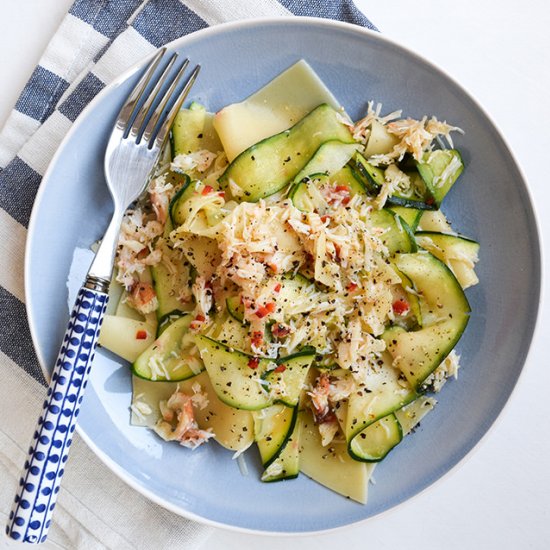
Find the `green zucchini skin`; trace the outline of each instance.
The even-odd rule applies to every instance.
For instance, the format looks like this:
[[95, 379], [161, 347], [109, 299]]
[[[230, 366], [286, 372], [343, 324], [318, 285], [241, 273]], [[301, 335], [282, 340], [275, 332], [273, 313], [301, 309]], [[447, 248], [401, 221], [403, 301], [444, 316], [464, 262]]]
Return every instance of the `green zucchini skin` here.
[[401, 219], [405, 221], [413, 233], [416, 232], [418, 226], [423, 213], [423, 210], [417, 208], [402, 206], [391, 205], [387, 208], [401, 217]]
[[201, 335], [196, 338], [198, 348], [214, 388], [220, 400], [233, 407], [248, 410], [258, 410], [272, 405], [274, 400], [262, 386], [262, 379], [268, 389], [271, 384], [283, 382], [286, 389], [285, 394], [275, 401], [293, 407], [297, 405], [307, 373], [315, 356], [315, 352], [309, 349], [275, 361], [277, 366], [285, 365], [284, 371], [276, 372], [273, 368], [273, 360], [256, 357], [230, 347], [217, 340]]
[[469, 321], [470, 306], [462, 288], [450, 269], [433, 255], [425, 251], [421, 251], [414, 254], [404, 254], [396, 255], [394, 262], [399, 271], [411, 280], [417, 292], [421, 297], [420, 303], [423, 323], [421, 330], [407, 332], [396, 326], [385, 331], [381, 338], [386, 342], [388, 351], [394, 358], [394, 363], [401, 371], [413, 388], [418, 392], [422, 392], [424, 382], [452, 350], [462, 335]]
[[[349, 447], [354, 439], [367, 428], [383, 418], [391, 414], [416, 399], [418, 395], [414, 388], [403, 388], [399, 379], [401, 372], [392, 365], [393, 358], [386, 351], [381, 357], [384, 365], [369, 384], [369, 391], [362, 391], [354, 392], [349, 398], [345, 429], [346, 439]], [[401, 331], [405, 332], [403, 328], [397, 327]], [[356, 454], [360, 454], [358, 450]]]
[[[367, 222], [371, 225], [377, 227], [383, 227], [385, 231], [382, 240], [391, 255], [400, 252], [416, 252], [417, 248], [414, 232], [403, 218], [396, 219], [396, 214], [389, 209], [384, 208], [380, 210], [373, 210]], [[321, 186], [327, 183], [344, 184], [349, 186], [352, 196], [360, 193], [365, 195], [365, 190], [356, 179], [353, 170], [347, 166], [333, 177], [322, 174], [315, 174], [299, 182], [292, 190], [290, 197], [295, 207], [306, 212], [311, 210], [312, 205], [308, 199], [308, 187], [315, 185]], [[417, 214], [418, 220], [421, 216]]]
[[436, 244], [444, 246], [446, 244], [451, 244], [459, 245], [464, 248], [464, 253], [469, 253], [478, 252], [480, 246], [478, 242], [470, 238], [463, 235], [453, 234], [449, 234], [433, 231], [416, 231], [415, 236], [419, 241], [421, 247], [421, 241], [423, 237], [427, 237], [433, 240]]
[[368, 194], [373, 196], [377, 195], [384, 182], [384, 175], [383, 170], [370, 164], [362, 154], [356, 153], [352, 160], [352, 166], [360, 178]]
[[187, 199], [189, 196], [189, 192], [192, 190], [190, 177], [186, 174], [181, 174], [183, 180], [181, 183], [181, 187], [171, 200], [169, 207], [169, 217], [173, 228], [178, 227], [181, 223], [181, 217], [179, 213], [179, 209]]
[[[188, 271], [183, 271], [183, 265], [181, 265], [176, 273], [172, 273], [161, 263], [151, 267], [153, 284], [158, 301], [157, 316], [159, 323], [157, 334], [158, 336], [166, 327], [166, 322], [170, 317], [179, 314], [181, 316], [186, 310], [186, 306], [177, 298], [178, 294], [178, 289], [184, 284], [189, 286]], [[187, 307], [187, 311], [193, 307], [191, 303]]]
[[157, 338], [174, 322], [181, 317], [188, 313], [179, 309], [175, 309], [163, 315], [158, 317]]
[[[266, 433], [263, 429], [255, 433], [255, 438], [260, 454], [264, 468], [267, 468], [277, 459], [287, 443], [295, 427], [298, 415], [298, 408], [283, 406], [280, 413], [273, 415], [270, 429]], [[262, 422], [255, 419], [255, 425], [262, 425]], [[264, 412], [268, 413], [269, 409]]]
[[[417, 169], [425, 184], [434, 202], [436, 209], [440, 207], [443, 200], [463, 171], [464, 167], [464, 163], [459, 151], [455, 149], [449, 150], [439, 150], [425, 153], [422, 161], [416, 163]], [[456, 169], [442, 181], [437, 180], [444, 175], [446, 169], [451, 163], [455, 163]]]
[[299, 180], [296, 180], [288, 196], [292, 201], [294, 206], [300, 210], [306, 212], [311, 210], [307, 197], [307, 190], [310, 185], [315, 185], [319, 186], [329, 184], [336, 186], [348, 186], [351, 196], [360, 195], [366, 195], [367, 193], [360, 179], [351, 166], [348, 164], [335, 173], [330, 175], [324, 172], [316, 173], [311, 173], [306, 177]]
[[226, 307], [229, 314], [236, 320], [245, 325], [244, 314], [244, 307], [242, 304], [239, 296], [231, 296], [226, 299]]
[[356, 460], [366, 462], [378, 462], [384, 459], [391, 450], [401, 442], [403, 438], [403, 434], [401, 426], [395, 415], [392, 413], [371, 424], [353, 437], [349, 443], [348, 447], [348, 451], [351, 457]]
[[[417, 190], [419, 197], [393, 194], [388, 197], [386, 203], [387, 206], [399, 206], [424, 210], [432, 210], [437, 209], [433, 197], [426, 191], [424, 181], [417, 172], [407, 172], [413, 183], [413, 185]], [[359, 176], [367, 192], [372, 196], [376, 196], [379, 192], [385, 178], [383, 170], [369, 163], [360, 153], [356, 153], [353, 158], [352, 165], [356, 172]]]
[[228, 405], [238, 409], [251, 410], [258, 410], [272, 405], [272, 401], [267, 392], [263, 390], [259, 381], [261, 377], [268, 369], [270, 362], [264, 359], [258, 359], [255, 369], [249, 366], [250, 361], [257, 358], [237, 350], [233, 350], [224, 344], [205, 336], [197, 336], [196, 341], [200, 354], [210, 378], [215, 392], [219, 399]]
[[247, 149], [235, 158], [218, 180], [222, 188], [231, 190], [230, 180], [242, 190], [242, 200], [253, 202], [278, 192], [292, 182], [313, 156], [322, 144], [328, 141], [335, 140], [350, 144], [355, 142], [349, 130], [338, 118], [338, 112], [326, 104], [322, 104], [312, 111], [290, 129], [265, 139]]
[[[296, 478], [299, 474], [300, 468], [300, 445], [302, 426], [299, 420], [299, 412], [297, 407], [294, 409], [296, 417], [294, 424], [284, 444], [274, 459], [265, 469], [261, 477], [261, 482], [274, 482], [292, 479]], [[277, 466], [275, 473], [269, 470], [275, 466]]]
[[392, 256], [397, 253], [409, 253], [417, 251], [417, 247], [413, 232], [406, 222], [402, 219], [396, 220], [395, 214], [388, 209], [373, 210], [369, 221], [373, 226], [386, 228], [387, 232], [381, 237], [383, 243], [388, 249], [389, 254]]
[[476, 284], [480, 281], [475, 273], [474, 267], [479, 258], [480, 245], [475, 241], [461, 235], [437, 232], [433, 231], [418, 231], [415, 236], [418, 245], [427, 250], [447, 265], [455, 275], [458, 281], [464, 289]]
[[[435, 210], [439, 209], [443, 200], [464, 169], [464, 164], [459, 151], [455, 149], [449, 150], [438, 150], [425, 153], [422, 161], [413, 163], [415, 168], [411, 170], [411, 162], [404, 167], [405, 172], [411, 179], [412, 184], [418, 196], [395, 193], [389, 196], [387, 200], [387, 206], [400, 206], [413, 208], [421, 210]], [[352, 165], [361, 178], [363, 183], [370, 195], [377, 195], [384, 181], [384, 171], [368, 162], [360, 153], [356, 153], [353, 158]], [[453, 162], [456, 169], [442, 181], [437, 180], [445, 174], [445, 169]]]
[[[379, 460], [353, 441], [362, 432], [380, 419], [386, 417], [418, 397], [424, 390], [424, 382], [454, 347], [467, 325], [470, 309], [462, 288], [450, 270], [439, 259], [424, 251], [414, 253], [396, 254], [393, 261], [397, 269], [412, 282], [415, 290], [420, 296], [420, 306], [423, 325], [419, 330], [408, 331], [398, 326], [388, 327], [381, 337], [386, 343], [387, 351], [382, 358], [386, 365], [372, 382], [369, 393], [358, 392], [350, 396], [345, 430], [350, 453], [358, 456], [362, 460]], [[405, 391], [399, 381], [399, 373], [407, 379], [410, 389]], [[390, 442], [398, 443], [396, 436], [388, 439], [388, 453], [391, 448]], [[369, 411], [368, 416], [363, 415], [365, 410]]]
[[[478, 242], [462, 235], [442, 233], [431, 231], [417, 231], [415, 236], [418, 246], [428, 249], [434, 255], [447, 264], [447, 260], [454, 260], [461, 261], [456, 255], [462, 256], [473, 263], [477, 262], [480, 246]], [[430, 250], [427, 240], [437, 247], [434, 251]]]
[[[134, 362], [132, 366], [132, 372], [137, 376], [144, 379], [152, 381], [179, 381], [188, 379], [196, 375], [196, 372], [190, 368], [182, 358], [180, 354], [182, 350], [181, 344], [183, 336], [187, 333], [190, 323], [192, 319], [190, 315], [183, 315], [168, 326], [162, 333]], [[158, 376], [154, 375], [150, 365], [150, 361], [161, 361], [168, 376], [164, 375]]]
[[324, 174], [328, 176], [333, 176], [343, 169], [360, 146], [358, 143], [348, 143], [337, 140], [330, 140], [321, 144], [310, 160], [294, 178], [293, 184], [295, 184], [309, 177], [313, 174]]
[[189, 154], [195, 151], [206, 149], [213, 152], [222, 151], [223, 147], [213, 126], [213, 122], [214, 114], [207, 112], [205, 107], [193, 101], [188, 109], [181, 109], [177, 114], [172, 127], [171, 136], [171, 147], [173, 158], [181, 154]]
[[297, 406], [302, 392], [303, 386], [312, 363], [315, 357], [315, 350], [307, 349], [287, 357], [280, 358], [276, 360], [278, 367], [285, 367], [284, 372], [279, 372], [272, 370], [265, 373], [264, 378], [270, 385], [279, 384], [283, 384], [286, 389], [286, 393], [276, 401], [291, 407]]

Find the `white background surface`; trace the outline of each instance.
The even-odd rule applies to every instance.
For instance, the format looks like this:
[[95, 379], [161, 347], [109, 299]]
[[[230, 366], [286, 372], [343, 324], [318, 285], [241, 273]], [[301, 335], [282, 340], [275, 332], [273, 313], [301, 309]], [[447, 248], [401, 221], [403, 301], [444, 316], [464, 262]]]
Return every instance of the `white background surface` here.
[[[398, 548], [430, 550], [452, 549], [550, 549], [550, 436], [547, 423], [550, 379], [546, 336], [550, 328], [550, 306], [543, 304], [537, 334], [522, 378], [501, 418], [479, 447], [467, 461], [432, 488], [391, 512], [360, 525], [315, 537], [268, 538], [217, 530], [203, 549], [314, 550], [326, 548], [375, 548], [379, 550]], [[537, 208], [550, 202], [549, 154], [550, 144], [550, 3], [546, 0], [466, 0], [451, 2], [430, 0], [355, 0], [357, 4], [385, 34], [412, 48], [450, 73], [482, 103], [504, 133], [524, 170]], [[6, 118], [51, 36], [72, 2], [68, 0], [0, 0], [0, 126]], [[540, 225], [543, 241], [550, 242], [550, 218], [541, 216]], [[7, 542], [0, 538], [0, 547]]]

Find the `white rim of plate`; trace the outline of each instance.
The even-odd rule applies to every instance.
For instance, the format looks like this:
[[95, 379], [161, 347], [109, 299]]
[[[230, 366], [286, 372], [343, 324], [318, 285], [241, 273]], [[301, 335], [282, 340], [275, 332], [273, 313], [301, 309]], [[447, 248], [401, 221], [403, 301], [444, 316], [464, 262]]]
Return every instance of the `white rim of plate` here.
[[[512, 389], [496, 418], [483, 435], [465, 455], [444, 474], [414, 495], [390, 508], [374, 515], [354, 522], [325, 530], [292, 532], [286, 531], [267, 531], [236, 526], [208, 519], [181, 508], [167, 501], [139, 483], [97, 446], [77, 423], [77, 432], [98, 458], [125, 483], [158, 505], [176, 514], [209, 526], [247, 534], [273, 536], [298, 537], [334, 533], [387, 515], [408, 504], [427, 491], [436, 487], [465, 464], [487, 439], [489, 433], [493, 431], [509, 404], [511, 396], [515, 393], [531, 353], [534, 340], [540, 329], [540, 306], [543, 296], [543, 251], [540, 224], [526, 176], [514, 153], [499, 126], [473, 94], [465, 89], [453, 76], [436, 64], [395, 40], [375, 31], [349, 23], [313, 17], [294, 16], [251, 19], [220, 24], [197, 31], [170, 42], [165, 45], [169, 51], [212, 35], [223, 34], [226, 30], [230, 30], [268, 25], [278, 25], [284, 22], [285, 26], [308, 24], [321, 27], [336, 28], [361, 36], [368, 36], [402, 50], [425, 64], [448, 80], [469, 98], [492, 125], [520, 173], [532, 214], [537, 235], [539, 260], [539, 302], [533, 330], [522, 368]], [[44, 175], [34, 202], [29, 223], [25, 250], [24, 281], [26, 308], [32, 342], [45, 378], [49, 380], [50, 374], [38, 342], [35, 321], [32, 315], [32, 304], [30, 288], [30, 250], [35, 229], [37, 215], [52, 171], [67, 144], [82, 121], [101, 99], [143, 67], [154, 53], [137, 62], [109, 84], [85, 107], [71, 127], [52, 158]]]

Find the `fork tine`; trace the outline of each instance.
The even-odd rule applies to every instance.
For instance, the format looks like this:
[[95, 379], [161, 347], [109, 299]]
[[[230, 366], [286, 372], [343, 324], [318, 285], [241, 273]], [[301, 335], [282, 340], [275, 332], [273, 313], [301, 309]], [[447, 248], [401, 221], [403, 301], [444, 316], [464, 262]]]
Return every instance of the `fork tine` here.
[[116, 123], [116, 128], [123, 131], [125, 133], [129, 122], [136, 107], [140, 99], [148, 85], [150, 80], [166, 50], [163, 46], [155, 55], [152, 59], [147, 69], [138, 82], [130, 94], [118, 115]]
[[158, 78], [153, 88], [149, 93], [137, 113], [129, 133], [134, 139], [138, 137], [148, 113], [167, 77], [179, 54], [174, 53]]
[[162, 147], [176, 116], [180, 109], [194, 83], [196, 80], [202, 66], [197, 65], [193, 70], [183, 89], [181, 91], [161, 125], [156, 136], [153, 143], [149, 143], [149, 148], [158, 147], [158, 148]]
[[167, 104], [171, 98], [189, 63], [189, 59], [185, 59], [172, 81], [169, 89], [165, 92], [163, 97], [155, 109], [143, 133], [143, 140], [148, 144], [153, 133]]

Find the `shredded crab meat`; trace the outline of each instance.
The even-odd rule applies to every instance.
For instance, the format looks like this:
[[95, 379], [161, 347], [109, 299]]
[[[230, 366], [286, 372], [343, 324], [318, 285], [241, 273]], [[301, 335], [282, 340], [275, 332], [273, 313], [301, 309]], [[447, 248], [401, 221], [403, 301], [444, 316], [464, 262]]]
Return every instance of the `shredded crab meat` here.
[[340, 429], [338, 421], [334, 411], [334, 406], [338, 403], [348, 398], [355, 388], [355, 385], [351, 377], [339, 377], [331, 376], [326, 372], [322, 372], [316, 381], [314, 386], [308, 393], [310, 400], [311, 406], [321, 437], [323, 446], [327, 446], [334, 440]]
[[165, 224], [167, 220], [170, 201], [174, 194], [174, 187], [171, 183], [167, 183], [165, 174], [153, 179], [149, 185], [148, 190], [150, 200], [157, 219], [161, 224]]
[[217, 156], [217, 154], [205, 149], [187, 154], [181, 154], [176, 156], [171, 163], [171, 170], [188, 172], [196, 169], [199, 173], [203, 173], [207, 171], [215, 160]]
[[356, 385], [352, 377], [348, 376], [342, 377], [334, 378], [330, 380], [329, 391], [329, 395], [328, 395], [330, 402], [334, 404], [349, 398], [349, 397], [354, 390]]
[[207, 319], [212, 308], [213, 304], [213, 296], [211, 283], [204, 277], [199, 275], [196, 278], [192, 286], [192, 293], [195, 300], [196, 307], [195, 308], [195, 317]]
[[131, 291], [128, 295], [126, 300], [128, 305], [144, 315], [151, 313], [158, 308], [158, 301], [155, 290], [151, 284], [146, 282], [136, 282], [131, 289]]
[[446, 121], [438, 121], [436, 117], [432, 117], [426, 124], [426, 129], [436, 140], [439, 136], [443, 136], [449, 144], [451, 148], [454, 147], [451, 132], [455, 131], [461, 134], [464, 134], [464, 131], [460, 128], [456, 126], [449, 125]]
[[203, 410], [209, 405], [209, 400], [207, 394], [203, 390], [201, 386], [198, 382], [194, 382], [191, 388], [194, 394], [191, 396], [191, 400], [194, 406], [199, 409]]
[[363, 329], [361, 318], [357, 317], [350, 321], [341, 341], [338, 345], [337, 352], [337, 362], [342, 368], [350, 370], [357, 373], [361, 372], [361, 376], [364, 376], [364, 371], [368, 372], [376, 360], [378, 354], [385, 350], [385, 342], [376, 338]]
[[458, 376], [458, 371], [460, 367], [460, 357], [455, 350], [452, 350], [442, 363], [438, 366], [425, 382], [424, 385], [436, 393], [440, 391], [448, 379], [452, 377], [457, 378]]
[[315, 385], [308, 393], [311, 400], [312, 407], [316, 418], [319, 419], [325, 418], [330, 412], [329, 398], [330, 390], [330, 382], [329, 375], [323, 371], [316, 381]]
[[375, 106], [374, 101], [369, 101], [367, 105], [367, 113], [365, 117], [354, 124], [352, 128], [353, 132], [353, 136], [356, 141], [365, 143], [370, 135], [370, 126], [374, 120], [378, 121], [380, 124], [385, 125], [389, 122], [400, 117], [402, 113], [401, 109], [392, 112], [387, 115], [381, 116], [382, 104], [377, 102]]
[[[374, 294], [379, 305], [364, 304], [347, 295], [341, 296], [350, 281], [358, 280], [357, 273], [371, 273], [374, 277], [380, 258], [386, 257], [388, 253], [382, 241], [383, 231], [368, 222], [373, 206], [363, 198], [329, 188], [322, 193], [333, 202], [330, 220], [315, 213], [303, 214], [288, 201], [283, 200], [275, 204], [261, 200], [256, 203], [242, 203], [236, 206], [212, 230], [221, 254], [219, 262], [214, 268], [213, 276], [221, 288], [234, 285], [239, 291], [246, 321], [250, 324], [250, 334], [263, 333], [268, 322], [279, 321], [288, 326], [286, 336], [275, 343], [262, 340], [256, 343], [252, 337], [252, 352], [270, 357], [283, 350], [289, 353], [304, 345], [312, 345], [330, 353], [336, 346], [331, 342], [340, 340], [338, 331], [329, 334], [328, 323], [345, 328], [345, 320], [355, 309], [360, 308], [365, 317], [364, 327], [378, 334], [391, 313], [391, 302], [387, 299], [381, 300], [376, 288]], [[278, 274], [301, 268], [313, 270], [312, 276], [329, 290], [321, 291], [313, 285], [302, 292], [299, 298], [288, 303], [280, 302], [274, 289], [279, 285]], [[196, 314], [206, 317], [214, 304], [209, 292], [205, 292], [204, 281], [197, 278], [193, 291], [197, 305]], [[343, 205], [342, 197], [350, 198]], [[318, 345], [324, 339], [323, 347]]]
[[295, 209], [291, 213], [289, 224], [297, 234], [304, 249], [308, 253], [314, 258], [314, 276], [317, 281], [337, 291], [342, 291], [346, 272], [356, 273], [362, 271], [371, 272], [374, 262], [375, 256], [379, 254], [387, 255], [387, 250], [376, 231], [368, 223], [369, 211], [372, 207], [368, 206], [357, 194], [345, 206], [341, 205], [334, 209], [329, 221], [323, 221], [322, 217], [315, 213], [304, 214]]
[[452, 146], [451, 132], [456, 131], [463, 134], [463, 131], [458, 127], [449, 125], [445, 122], [438, 121], [435, 117], [429, 118], [425, 116], [420, 120], [416, 120], [411, 118], [395, 120], [387, 124], [386, 128], [389, 133], [397, 137], [400, 141], [394, 147], [392, 151], [386, 154], [374, 155], [369, 158], [369, 162], [374, 165], [388, 165], [397, 160], [401, 161], [406, 153], [412, 154], [415, 160], [421, 161], [425, 152], [431, 150], [433, 141], [440, 136], [445, 137]]
[[159, 221], [146, 215], [140, 207], [127, 212], [121, 225], [116, 260], [116, 265], [118, 270], [117, 279], [128, 291], [148, 266], [155, 265], [161, 261], [161, 252], [153, 248], [153, 242], [162, 234], [163, 226]]
[[398, 191], [405, 193], [409, 191], [411, 186], [411, 182], [409, 176], [399, 169], [397, 165], [393, 164], [387, 167], [384, 173], [384, 182], [374, 202], [375, 207], [379, 209], [383, 208], [389, 196]]
[[157, 423], [154, 428], [155, 432], [166, 441], [177, 441], [183, 446], [194, 449], [214, 437], [214, 433], [210, 429], [206, 430], [200, 429], [195, 419], [193, 404], [197, 392], [190, 396], [178, 390], [177, 389], [167, 401], [161, 401], [159, 405], [161, 410], [162, 418]]

